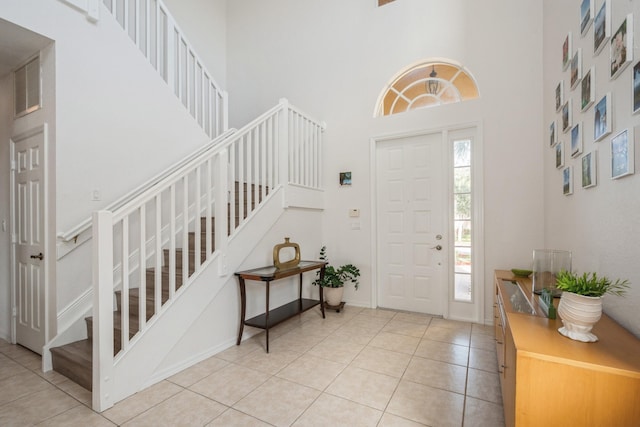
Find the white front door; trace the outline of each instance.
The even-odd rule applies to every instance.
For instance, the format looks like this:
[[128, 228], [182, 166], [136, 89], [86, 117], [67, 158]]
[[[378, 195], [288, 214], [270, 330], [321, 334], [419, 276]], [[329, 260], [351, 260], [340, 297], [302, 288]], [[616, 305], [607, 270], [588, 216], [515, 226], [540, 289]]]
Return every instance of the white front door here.
[[12, 202], [12, 237], [14, 248], [13, 285], [15, 310], [15, 332], [16, 342], [40, 354], [45, 343], [45, 311], [46, 297], [45, 264], [44, 260], [45, 242], [44, 222], [45, 218], [45, 188], [46, 128], [42, 126], [12, 138], [12, 171], [13, 175]]
[[393, 139], [378, 143], [376, 148], [377, 260], [378, 306], [383, 307], [439, 315], [445, 314], [447, 289], [447, 252], [445, 234], [446, 205], [444, 197], [446, 184], [443, 151], [443, 138], [441, 132]]

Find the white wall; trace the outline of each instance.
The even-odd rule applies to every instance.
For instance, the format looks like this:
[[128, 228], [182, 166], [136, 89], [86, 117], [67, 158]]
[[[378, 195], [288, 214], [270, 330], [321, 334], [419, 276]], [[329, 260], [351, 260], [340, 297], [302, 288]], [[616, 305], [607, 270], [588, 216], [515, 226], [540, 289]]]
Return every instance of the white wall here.
[[[633, 65], [639, 61], [637, 57], [614, 81], [609, 78], [609, 44], [595, 57], [593, 53], [593, 24], [585, 37], [581, 37], [579, 27], [579, 2], [544, 1], [544, 129], [546, 141], [548, 127], [553, 120], [560, 121], [560, 116], [555, 110], [555, 89], [560, 80], [564, 80], [565, 96], [572, 98], [574, 123], [581, 120], [584, 125], [584, 153], [597, 149], [598, 163], [597, 187], [585, 189], [581, 187], [581, 159], [565, 156], [565, 165], [573, 166], [574, 180], [574, 192], [570, 197], [562, 194], [562, 173], [555, 166], [554, 152], [546, 143], [544, 151], [545, 221], [545, 242], [547, 247], [570, 250], [573, 254], [573, 269], [579, 272], [594, 271], [612, 278], [630, 279], [631, 289], [624, 298], [606, 296], [604, 310], [634, 334], [640, 337], [640, 318], [637, 307], [640, 303], [640, 271], [637, 267], [640, 256], [639, 234], [640, 214], [640, 178], [638, 174], [611, 181], [610, 151], [610, 138], [619, 132], [640, 125], [640, 116], [632, 114], [631, 82]], [[569, 71], [562, 71], [561, 56], [562, 43], [568, 31], [572, 33], [573, 53], [581, 47], [583, 71], [595, 66], [596, 103], [607, 91], [613, 95], [613, 126], [611, 135], [598, 142], [594, 142], [593, 133], [594, 107], [590, 107], [586, 112], [580, 112], [580, 89], [570, 90]], [[637, 30], [640, 23], [640, 3], [612, 0], [612, 34], [618, 28], [628, 13], [633, 13], [636, 31], [634, 46], [640, 41]], [[559, 139], [567, 148], [570, 143], [570, 135], [560, 132]], [[636, 172], [640, 166], [640, 147], [636, 144]], [[595, 6], [600, 7], [603, 2], [597, 1]], [[632, 53], [639, 54], [635, 46]]]
[[226, 0], [163, 0], [170, 12], [194, 49], [214, 79], [222, 88], [226, 88]]
[[[243, 123], [283, 97], [327, 123], [325, 164], [326, 208], [323, 244], [328, 246], [333, 263], [352, 262], [363, 269], [362, 286], [358, 292], [349, 289], [344, 297], [350, 302], [365, 305], [371, 302], [371, 197], [369, 149], [370, 137], [419, 129], [434, 129], [473, 122], [482, 124], [484, 145], [485, 265], [485, 321], [491, 321], [493, 269], [530, 266], [532, 250], [543, 244], [542, 145], [542, 6], [537, 0], [518, 1], [496, 0], [481, 2], [469, 0], [442, 1], [404, 0], [378, 8], [371, 0], [349, 1], [275, 0], [267, 3], [259, 0], [228, 2], [228, 66], [227, 77], [230, 96], [231, 126]], [[396, 73], [411, 64], [434, 56], [460, 61], [478, 80], [481, 96], [478, 100], [378, 119], [372, 118], [378, 94]], [[351, 230], [348, 208], [361, 209], [361, 230]], [[353, 171], [353, 185], [347, 189], [338, 187], [338, 172]]]

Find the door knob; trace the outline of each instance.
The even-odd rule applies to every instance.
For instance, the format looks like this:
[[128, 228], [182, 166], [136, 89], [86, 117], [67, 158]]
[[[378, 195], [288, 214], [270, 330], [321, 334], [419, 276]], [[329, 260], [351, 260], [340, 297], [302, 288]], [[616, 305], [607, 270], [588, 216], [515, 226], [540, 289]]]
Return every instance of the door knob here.
[[438, 245], [434, 247], [431, 249], [435, 249], [439, 251], [442, 250], [442, 246], [440, 245]]
[[30, 258], [35, 259], [43, 260], [43, 255], [44, 254], [40, 253], [37, 255], [31, 255]]

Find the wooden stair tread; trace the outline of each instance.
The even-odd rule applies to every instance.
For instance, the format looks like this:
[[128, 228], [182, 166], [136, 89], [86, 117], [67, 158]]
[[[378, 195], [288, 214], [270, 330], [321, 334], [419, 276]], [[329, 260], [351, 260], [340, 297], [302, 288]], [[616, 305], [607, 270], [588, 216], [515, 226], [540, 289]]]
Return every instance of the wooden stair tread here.
[[85, 339], [51, 349], [53, 365], [54, 370], [70, 379], [91, 392], [92, 386], [92, 343], [89, 339]]
[[92, 363], [92, 341], [88, 339], [73, 342], [62, 346], [51, 348], [51, 352], [55, 354], [64, 354], [68, 359], [81, 364]]

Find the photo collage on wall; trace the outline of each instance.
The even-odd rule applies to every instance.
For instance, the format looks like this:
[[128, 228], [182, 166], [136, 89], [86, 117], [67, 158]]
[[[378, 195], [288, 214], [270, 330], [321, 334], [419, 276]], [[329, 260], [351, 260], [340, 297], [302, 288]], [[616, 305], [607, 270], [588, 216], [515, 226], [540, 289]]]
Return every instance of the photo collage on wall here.
[[[633, 61], [633, 14], [628, 14], [612, 26], [612, 0], [579, 0], [579, 30], [575, 41], [572, 32], [567, 32], [561, 42], [562, 55], [561, 66], [564, 76], [555, 87], [555, 110], [558, 116], [549, 125], [549, 147], [555, 151], [555, 167], [562, 172], [562, 191], [565, 196], [573, 194], [574, 167], [577, 181], [584, 190], [598, 185], [598, 150], [595, 143], [609, 141], [607, 149], [611, 159], [609, 167], [601, 167], [603, 173], [609, 172], [611, 180], [634, 174], [634, 142], [633, 127], [622, 129], [613, 129], [612, 92], [631, 89], [631, 114], [640, 113], [640, 60], [633, 66], [630, 74], [624, 72]], [[608, 67], [604, 69], [596, 69], [595, 58], [608, 51], [609, 56]], [[596, 74], [608, 76], [607, 87], [596, 87]], [[631, 74], [631, 85], [625, 87], [622, 82]], [[585, 40], [592, 35], [593, 45]]]

